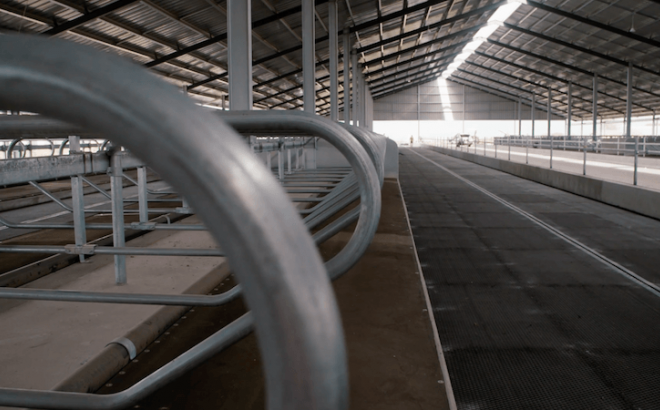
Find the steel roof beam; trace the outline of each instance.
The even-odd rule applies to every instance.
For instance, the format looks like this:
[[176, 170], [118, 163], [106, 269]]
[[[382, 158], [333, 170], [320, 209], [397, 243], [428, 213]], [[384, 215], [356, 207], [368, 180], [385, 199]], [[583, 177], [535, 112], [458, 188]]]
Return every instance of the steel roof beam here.
[[[411, 86], [419, 84], [430, 81], [437, 78], [441, 76], [441, 71], [434, 72], [432, 71], [431, 73], [423, 76], [412, 79], [407, 78], [403, 80], [398, 80], [394, 82], [388, 83], [382, 88], [375, 87], [375, 88], [371, 90], [373, 96], [379, 96], [386, 92], [390, 94], [397, 92], [403, 91]], [[413, 78], [417, 75], [413, 74]], [[404, 81], [403, 83], [400, 81]]]
[[[623, 60], [594, 51], [586, 48], [536, 32], [513, 25], [512, 24], [504, 23], [504, 27], [509, 28], [507, 29], [518, 31], [531, 36], [569, 48], [618, 64], [627, 67], [629, 63]], [[660, 77], [660, 73], [644, 67], [632, 64], [635, 69], [655, 75]]]
[[531, 0], [527, 0], [527, 4], [537, 9], [562, 16], [563, 17], [575, 20], [583, 24], [586, 24], [602, 30], [644, 43], [656, 47], [660, 47], [660, 42], [634, 33], [611, 26], [607, 24], [596, 21], [556, 8]]
[[[219, 42], [225, 41], [227, 37], [226, 33], [223, 33], [206, 40], [161, 57], [145, 64], [148, 67], [153, 67], [192, 52]], [[391, 13], [380, 18], [349, 28], [352, 33], [381, 23], [421, 9], [430, 5], [446, 2], [448, 0], [432, 0], [397, 12]], [[260, 27], [279, 20], [285, 17], [296, 14], [301, 12], [301, 6], [296, 6], [259, 20], [252, 22], [252, 29]], [[328, 35], [316, 39], [316, 43], [328, 40]], [[316, 0], [314, 4], [319, 5], [327, 2], [329, 0]], [[286, 51], [285, 54], [296, 50]], [[301, 46], [295, 50], [303, 48]]]
[[40, 34], [49, 35], [55, 35], [75, 28], [87, 23], [88, 22], [97, 19], [137, 2], [137, 0], [118, 0], [114, 2], [96, 9], [79, 17], [56, 26]]
[[[180, 57], [189, 53], [225, 40], [227, 39], [227, 33], [225, 32], [193, 45], [161, 57], [145, 64], [148, 67], [153, 67], [173, 59]], [[253, 22], [252, 25], [252, 29], [268, 24], [288, 16], [299, 13], [301, 12], [302, 6], [297, 6]], [[329, 0], [316, 0], [314, 4], [318, 5], [326, 2]]]
[[431, 81], [438, 78], [440, 75], [440, 73], [436, 73], [416, 79], [414, 82], [408, 83], [401, 87], [392, 87], [395, 89], [384, 89], [380, 91], [378, 95], [374, 95], [374, 100], [382, 98], [417, 86]]
[[[387, 55], [382, 58], [378, 58], [374, 59], [364, 62], [364, 66], [368, 68], [368, 66], [370, 63], [390, 60], [400, 56], [406, 54], [413, 52], [418, 49], [428, 47], [432, 45], [446, 41], [448, 36], [446, 36], [433, 40], [399, 51]], [[466, 45], [472, 39], [470, 38], [454, 45], [447, 47], [441, 50], [446, 50], [454, 47], [458, 47], [461, 45]], [[469, 30], [476, 32], [479, 28], [474, 28]]]
[[[506, 2], [504, 1], [496, 3], [455, 16], [427, 26], [423, 26], [418, 29], [407, 32], [357, 49], [358, 53], [366, 52], [375, 48], [378, 48], [386, 44], [398, 41], [424, 32], [460, 21], [476, 15], [482, 15], [486, 12], [497, 8]], [[450, 36], [454, 36], [461, 35], [468, 30], [462, 30]], [[482, 23], [477, 26], [479, 28], [483, 27], [486, 23]]]
[[[287, 89], [283, 90], [282, 90], [277, 93], [272, 95], [266, 96], [256, 101], [255, 102], [255, 103], [264, 101], [271, 98], [274, 98], [280, 95], [288, 93], [297, 89], [302, 88], [302, 84], [297, 84]], [[319, 83], [325, 81], [329, 79], [329, 76], [324, 76], [324, 77], [317, 78], [315, 82]], [[317, 92], [326, 89], [328, 89], [328, 87], [324, 87], [324, 88], [317, 90]], [[258, 84], [253, 87], [255, 88], [260, 86], [264, 84]]]
[[[484, 80], [489, 81], [505, 86], [515, 89], [523, 93], [531, 93], [530, 91], [523, 88], [518, 87], [496, 80], [491, 77], [487, 77], [462, 69], [458, 69], [457, 72], [463, 73], [469, 75], [471, 75]], [[514, 77], [516, 79], [547, 90], [547, 87], [527, 80], [521, 79]], [[623, 114], [623, 112], [605, 105], [603, 104], [599, 104], [600, 107], [603, 107], [609, 110]], [[572, 98], [576, 99], [592, 104], [592, 100], [587, 100], [578, 96], [573, 95]], [[560, 103], [564, 102], [560, 100], [554, 99], [552, 100]], [[535, 93], [539, 96], [543, 96], [543, 93]], [[556, 90], [560, 92], [562, 91]]]
[[[511, 50], [530, 57], [537, 58], [537, 59], [575, 71], [585, 75], [594, 76], [592, 75], [598, 74], [572, 65], [537, 54], [503, 43], [493, 40], [488, 40], [489, 43]], [[627, 86], [625, 82], [601, 75], [599, 75], [599, 78], [625, 87]], [[634, 90], [646, 93], [655, 97], [660, 97], [660, 94], [637, 87], [633, 87]]]
[[[386, 71], [397, 67], [401, 65], [408, 64], [418, 60], [423, 59], [457, 48], [461, 48], [466, 45], [470, 41], [465, 41], [460, 43], [450, 46], [431, 52], [408, 59], [377, 70], [372, 72], [366, 73], [370, 76], [376, 75]], [[386, 56], [386, 59], [379, 59], [382, 61], [386, 61], [388, 56]], [[451, 55], [451, 56], [455, 55], [456, 53]], [[445, 56], [444, 58], [449, 56]]]
[[[526, 95], [532, 94], [528, 90], [522, 89], [505, 83], [501, 83], [493, 80], [496, 84], [512, 88], [521, 91], [524, 95], [518, 95], [515, 97], [529, 102], [527, 105], [531, 107], [532, 103], [532, 99]], [[461, 77], [454, 76], [448, 79], [452, 81], [459, 80], [468, 83], [468, 86], [475, 88], [479, 86], [486, 87], [490, 86]], [[574, 105], [572, 110], [579, 110], [591, 116], [592, 112], [583, 108], [583, 107]], [[560, 108], [554, 108], [555, 110], [563, 113], [568, 111]], [[541, 110], [542, 112], [544, 107], [536, 106], [536, 110]], [[504, 93], [511, 94], [507, 92], [493, 87], [494, 89]], [[563, 101], [554, 99], [554, 101], [558, 101], [559, 103], [563, 103]], [[471, 73], [460, 70], [468, 74], [472, 74]], [[547, 107], [545, 111], [547, 112]]]
[[[498, 70], [497, 70], [477, 64], [469, 62], [467, 63], [503, 76], [508, 77], [515, 81], [520, 81], [541, 88], [545, 91], [549, 88], [554, 91], [564, 94], [559, 88], [553, 88], [547, 85], [544, 85], [509, 74], [504, 73]], [[469, 73], [480, 78], [486, 78], [478, 74], [465, 70], [459, 70], [463, 72]], [[584, 99], [578, 96], [573, 95], [573, 99], [574, 98], [590, 103], [593, 101]], [[602, 103], [598, 105], [611, 110], [617, 111], [617, 110]], [[592, 89], [575, 83], [572, 84], [591, 90]], [[542, 97], [544, 92], [539, 92], [535, 94]], [[553, 101], [558, 101], [560, 100], [553, 99]]]
[[[420, 68], [426, 66], [428, 67], [428, 64], [422, 64], [412, 67], [410, 67], [404, 70], [393, 73], [387, 75], [369, 82], [370, 88], [373, 84], [374, 88], [385, 85], [393, 81], [386, 82], [383, 84], [375, 84], [387, 78], [394, 77], [398, 75], [404, 75], [408, 76], [412, 75], [416, 75], [438, 69], [439, 68], [445, 68], [450, 64], [446, 62], [441, 65], [435, 65], [431, 67], [422, 70], [416, 71], [410, 74], [407, 74], [409, 71]], [[396, 81], [397, 79], [393, 80]]]
[[[402, 10], [350, 28], [350, 31], [353, 32], [374, 26], [382, 23], [425, 8], [434, 5], [446, 2], [448, 0], [432, 0]], [[167, 61], [171, 59], [176, 58], [212, 44], [219, 41], [224, 41], [226, 38], [226, 33], [192, 46], [183, 49], [145, 64], [149, 68]], [[257, 21], [253, 23], [253, 29], [277, 20], [284, 17], [300, 12], [302, 6], [297, 6], [274, 15]], [[254, 61], [253, 66], [259, 65], [272, 60], [302, 49], [302, 44], [300, 44], [286, 49]], [[191, 84], [187, 89], [192, 89], [218, 79], [222, 79], [227, 76], [227, 73], [222, 73], [210, 77], [202, 81]], [[315, 41], [316, 44], [329, 40], [329, 36], [318, 37]], [[327, 0], [316, 0], [316, 5], [329, 1]], [[216, 39], [218, 41], [210, 41]]]
[[[531, 108], [531, 98], [514, 94], [492, 87], [463, 78], [454, 76], [447, 79], [447, 80], [466, 86], [506, 99], [513, 98], [511, 101], [517, 104], [519, 100]], [[567, 113], [567, 110], [557, 107], [552, 109], [561, 113]], [[579, 110], [589, 114], [589, 112], [579, 107], [574, 107]], [[542, 108], [537, 106], [536, 110], [542, 110]], [[497, 94], [505, 94], [503, 96]], [[547, 112], [547, 107], [545, 111]]]
[[[294, 105], [293, 109], [298, 108], [303, 106], [303, 104], [294, 104], [294, 101], [300, 100], [303, 97], [297, 97], [297, 96], [293, 98], [271, 106], [268, 108], [272, 109], [286, 104], [290, 104]], [[317, 90], [316, 91], [317, 93], [321, 91], [324, 91], [329, 89], [329, 87], [324, 87]], [[327, 98], [316, 98], [318, 99], [322, 99], [322, 100], [327, 102]]]
[[[521, 70], [527, 71], [534, 74], [545, 77], [556, 82], [568, 83], [570, 80], [563, 79], [546, 73], [542, 71], [531, 68], [521, 65], [480, 52], [476, 52], [473, 54], [515, 67]], [[625, 99], [599, 90], [599, 94], [615, 99], [620, 100], [625, 102]], [[592, 90], [592, 87], [588, 86], [573, 81], [573, 84], [584, 89]], [[494, 70], [488, 67], [477, 64], [472, 62], [466, 61], [466, 63], [474, 65], [486, 69]], [[652, 111], [653, 109], [640, 104], [634, 103], [640, 107]], [[510, 74], [507, 74], [500, 71], [495, 71], [501, 75], [511, 76]], [[512, 76], [515, 78], [519, 78], [520, 77]], [[521, 79], [527, 81], [527, 80]]]
[[377, 26], [390, 20], [405, 16], [408, 14], [413, 13], [417, 11], [425, 9], [429, 7], [447, 2], [449, 0], [431, 0], [412, 6], [408, 7], [404, 7], [402, 10], [385, 15], [380, 17], [354, 26], [349, 28], [349, 31], [352, 33], [376, 26]]

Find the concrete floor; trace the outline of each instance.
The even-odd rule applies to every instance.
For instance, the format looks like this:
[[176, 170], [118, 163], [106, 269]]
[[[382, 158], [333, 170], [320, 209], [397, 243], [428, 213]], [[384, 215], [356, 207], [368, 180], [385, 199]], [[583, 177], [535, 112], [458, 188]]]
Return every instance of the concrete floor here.
[[458, 409], [525, 409], [660, 408], [660, 297], [639, 285], [616, 269], [582, 250], [514, 209], [519, 209], [651, 282], [658, 283], [660, 221], [645, 217], [426, 149], [403, 149], [400, 158], [401, 183], [445, 355]]
[[[42, 389], [50, 389], [82, 365], [111, 341], [122, 336], [130, 329], [147, 318], [157, 310], [158, 306], [36, 301], [16, 301], [0, 300], [0, 326], [3, 330], [0, 336], [0, 386], [7, 387]], [[26, 285], [27, 288], [57, 289], [137, 293], [158, 293], [173, 294], [180, 293], [198, 279], [222, 263], [225, 258], [213, 257], [204, 258], [182, 257], [127, 257], [128, 284], [120, 286], [114, 284], [113, 256], [96, 255], [85, 263], [73, 265]], [[155, 231], [129, 242], [128, 246], [163, 248], [171, 247], [212, 248], [217, 247], [209, 234], [203, 231], [189, 232], [179, 232]], [[185, 223], [195, 223], [194, 218], [188, 218]]]

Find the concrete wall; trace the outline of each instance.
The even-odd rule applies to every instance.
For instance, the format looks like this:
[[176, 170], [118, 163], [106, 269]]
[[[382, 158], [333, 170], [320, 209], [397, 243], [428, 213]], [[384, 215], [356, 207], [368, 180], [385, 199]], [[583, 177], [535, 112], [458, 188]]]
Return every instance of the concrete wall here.
[[388, 138], [387, 140], [385, 159], [385, 178], [399, 178], [399, 156], [398, 145], [392, 140]]
[[[325, 140], [319, 139], [317, 144], [318, 150], [316, 154], [317, 156], [317, 167], [348, 167], [349, 163], [337, 149]], [[387, 139], [385, 158], [385, 178], [398, 178], [399, 168], [398, 159], [398, 146], [394, 141]], [[313, 152], [307, 151], [307, 167], [311, 166], [311, 158], [313, 158]]]
[[[440, 81], [434, 80], [378, 99], [373, 102], [373, 113], [375, 121], [400, 121], [411, 120], [428, 121], [497, 120], [518, 120], [518, 105], [517, 101], [480, 90], [451, 81]], [[546, 98], [538, 96], [535, 112], [535, 120], [547, 120], [546, 103]], [[523, 121], [531, 119], [531, 108], [528, 101], [523, 101], [522, 114]], [[553, 120], [563, 120], [563, 116], [553, 115]]]
[[565, 173], [557, 171], [508, 161], [500, 159], [490, 158], [468, 153], [437, 147], [429, 147], [434, 150], [461, 159], [506, 172], [513, 175], [537, 182], [566, 191], [660, 220], [660, 192], [623, 184], [601, 180], [585, 176]]

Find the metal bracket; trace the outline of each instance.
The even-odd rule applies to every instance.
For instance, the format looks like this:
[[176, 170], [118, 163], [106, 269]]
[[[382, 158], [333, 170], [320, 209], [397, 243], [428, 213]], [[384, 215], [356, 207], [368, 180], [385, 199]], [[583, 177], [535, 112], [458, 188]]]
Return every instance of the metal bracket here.
[[142, 223], [138, 222], [132, 222], [130, 225], [131, 229], [140, 230], [154, 230], [157, 223], [153, 222], [146, 222]]
[[78, 255], [94, 255], [97, 245], [93, 244], [77, 245], [73, 244], [65, 245], [65, 250], [67, 254]]
[[137, 353], [136, 347], [135, 346], [133, 342], [129, 339], [124, 337], [120, 337], [112, 341], [106, 345], [106, 347], [112, 344], [118, 344], [124, 347], [128, 353], [129, 355], [129, 359], [132, 360], [136, 357]]

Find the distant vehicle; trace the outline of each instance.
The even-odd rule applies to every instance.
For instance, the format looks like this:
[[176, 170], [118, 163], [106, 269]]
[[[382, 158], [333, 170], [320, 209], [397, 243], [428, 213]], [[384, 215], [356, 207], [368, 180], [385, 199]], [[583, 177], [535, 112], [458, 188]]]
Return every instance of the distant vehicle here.
[[468, 134], [458, 134], [454, 137], [453, 141], [456, 143], [456, 147], [466, 146], [470, 148], [472, 144], [477, 144], [478, 140], [476, 136], [471, 136]]

